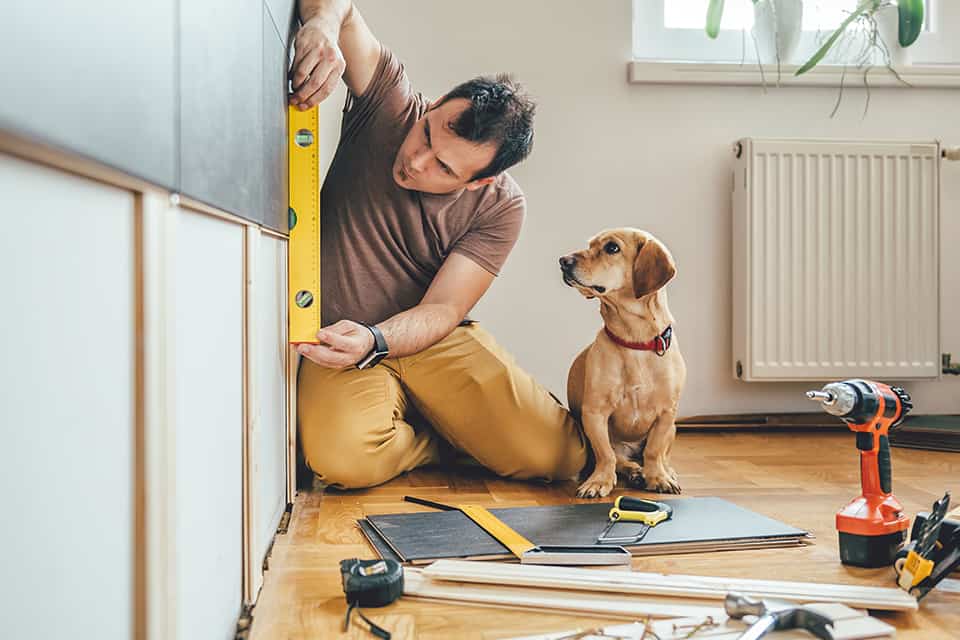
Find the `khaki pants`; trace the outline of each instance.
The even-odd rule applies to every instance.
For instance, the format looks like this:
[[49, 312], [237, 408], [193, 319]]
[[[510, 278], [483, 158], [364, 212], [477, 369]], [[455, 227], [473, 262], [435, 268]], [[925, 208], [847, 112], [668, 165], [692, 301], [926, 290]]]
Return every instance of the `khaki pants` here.
[[567, 479], [579, 473], [587, 459], [587, 446], [575, 419], [477, 324], [457, 327], [449, 336], [421, 353], [401, 358], [388, 358], [372, 369], [327, 369], [303, 358], [298, 381], [299, 432], [307, 464], [323, 482], [347, 489], [378, 485], [421, 465], [450, 460], [453, 448], [466, 453], [497, 474], [513, 478]]

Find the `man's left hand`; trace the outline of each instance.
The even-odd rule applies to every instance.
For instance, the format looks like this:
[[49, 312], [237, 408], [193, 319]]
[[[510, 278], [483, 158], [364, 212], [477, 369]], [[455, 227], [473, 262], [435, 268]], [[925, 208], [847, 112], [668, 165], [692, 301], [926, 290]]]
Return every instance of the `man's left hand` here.
[[320, 344], [302, 344], [297, 347], [297, 352], [323, 367], [339, 369], [353, 366], [372, 350], [375, 343], [372, 333], [365, 326], [349, 320], [342, 320], [334, 324], [323, 328], [316, 334]]

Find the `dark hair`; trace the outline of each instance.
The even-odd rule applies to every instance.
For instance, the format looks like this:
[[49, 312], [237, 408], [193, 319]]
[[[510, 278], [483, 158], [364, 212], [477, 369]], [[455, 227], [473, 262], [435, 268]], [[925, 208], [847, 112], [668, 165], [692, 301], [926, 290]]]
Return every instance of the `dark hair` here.
[[473, 180], [494, 176], [525, 159], [533, 148], [533, 121], [536, 104], [509, 75], [501, 74], [493, 78], [481, 76], [459, 85], [446, 94], [437, 107], [452, 99], [465, 98], [471, 103], [450, 125], [453, 132], [464, 139], [481, 144], [493, 143], [497, 145], [497, 152], [489, 165], [473, 176]]

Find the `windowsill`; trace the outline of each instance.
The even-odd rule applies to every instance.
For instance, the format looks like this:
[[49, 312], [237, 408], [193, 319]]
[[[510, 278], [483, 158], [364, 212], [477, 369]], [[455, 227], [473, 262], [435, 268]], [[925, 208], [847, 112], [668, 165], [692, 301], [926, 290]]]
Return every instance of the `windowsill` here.
[[[793, 75], [800, 65], [782, 65], [778, 76], [777, 65], [763, 65], [763, 78], [757, 64], [743, 63], [634, 60], [628, 63], [629, 82], [639, 84], [678, 84], [701, 85], [756, 86], [764, 85], [764, 76], [767, 86], [801, 86], [824, 87], [854, 87], [863, 85], [863, 70], [837, 65], [820, 65], [799, 77]], [[867, 76], [870, 87], [924, 88], [960, 88], [960, 65], [934, 65], [924, 64], [897, 68], [899, 76], [909, 84], [904, 84], [884, 67], [872, 67]]]

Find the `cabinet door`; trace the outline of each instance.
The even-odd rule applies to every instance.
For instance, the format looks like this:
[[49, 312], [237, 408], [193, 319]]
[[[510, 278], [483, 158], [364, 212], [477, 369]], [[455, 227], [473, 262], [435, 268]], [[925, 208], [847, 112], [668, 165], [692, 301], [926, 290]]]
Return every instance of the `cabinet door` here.
[[132, 637], [134, 572], [135, 320], [136, 295], [134, 241], [135, 195], [0, 154], [0, 273], [4, 274], [0, 307], [0, 509], [0, 548], [4, 553], [0, 584], [0, 635], [6, 638], [94, 638], [108, 640]]
[[241, 606], [242, 592], [242, 536], [243, 328], [244, 249], [243, 226], [181, 209], [177, 214], [173, 268], [175, 354], [174, 358], [176, 435], [176, 611], [178, 640], [232, 640]]
[[[260, 567], [287, 503], [286, 488], [286, 387], [285, 380], [287, 351], [286, 274], [286, 241], [267, 235], [261, 235], [258, 248], [255, 292], [257, 321], [255, 349], [258, 405], [253, 436], [254, 456], [254, 469], [252, 489], [256, 494], [255, 522], [254, 575], [259, 578]], [[259, 579], [255, 579], [254, 584], [259, 584]]]

